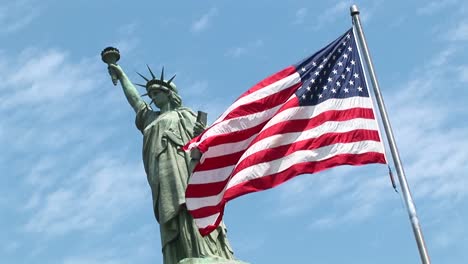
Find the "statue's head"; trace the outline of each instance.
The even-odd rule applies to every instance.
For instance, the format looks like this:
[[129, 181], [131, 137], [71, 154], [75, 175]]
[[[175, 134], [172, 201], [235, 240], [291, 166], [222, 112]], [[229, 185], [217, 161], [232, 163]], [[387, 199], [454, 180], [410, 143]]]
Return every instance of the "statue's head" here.
[[156, 106], [160, 108], [161, 106], [169, 101], [174, 108], [180, 107], [182, 103], [181, 98], [178, 93], [177, 88], [173, 81], [176, 75], [175, 75], [168, 80], [164, 80], [164, 66], [162, 69], [160, 79], [156, 78], [149, 66], [147, 66], [150, 73], [153, 79], [149, 79], [138, 73], [141, 77], [147, 81], [146, 85], [138, 84], [137, 85], [141, 86], [146, 88], [147, 92], [145, 95], [149, 96]]

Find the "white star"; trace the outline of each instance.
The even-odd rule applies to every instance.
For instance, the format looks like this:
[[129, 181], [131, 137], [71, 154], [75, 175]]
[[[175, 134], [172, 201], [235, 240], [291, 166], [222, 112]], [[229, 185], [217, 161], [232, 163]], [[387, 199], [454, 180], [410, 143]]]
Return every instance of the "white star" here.
[[314, 73], [317, 77], [319, 74], [319, 72], [317, 71]]
[[331, 65], [331, 63], [327, 63], [329, 64], [326, 66], [330, 67]]
[[320, 79], [319, 77], [319, 83], [323, 82], [322, 81], [321, 77]]
[[322, 98], [323, 97], [322, 94], [319, 94], [318, 98]]
[[336, 57], [334, 54], [332, 58], [334, 59], [332, 60], [336, 59]]
[[333, 72], [333, 74], [337, 74], [337, 70], [335, 69], [331, 72]]
[[315, 83], [315, 79], [311, 79], [311, 83]]
[[305, 93], [304, 95], [303, 93], [302, 98], [305, 99], [306, 97]]
[[362, 92], [363, 90], [364, 89], [360, 86], [357, 88], [359, 92]]
[[311, 86], [309, 86], [306, 88], [308, 92], [309, 91], [311, 90]]
[[338, 52], [341, 53], [341, 48], [340, 49], [339, 47]]
[[341, 66], [344, 64], [342, 62], [338, 62], [338, 66], [342, 67]]
[[350, 72], [351, 69], [348, 67], [346, 67], [346, 71], [349, 72]]
[[342, 79], [345, 79], [345, 75], [343, 73], [341, 76]]
[[351, 52], [352, 51], [352, 47], [348, 47], [348, 50]]
[[315, 61], [313, 61], [312, 64], [314, 67], [317, 65]]
[[310, 99], [313, 99], [314, 95], [315, 94], [311, 94], [310, 97]]
[[359, 78], [359, 74], [355, 73], [353, 74], [354, 78]]
[[336, 93], [336, 89], [332, 88], [334, 89], [330, 90], [334, 93]]
[[325, 62], [329, 59], [325, 57], [323, 60], [323, 62]]
[[350, 80], [349, 83], [350, 85], [354, 85], [354, 81]]
[[350, 34], [348, 33], [346, 37], [348, 40], [350, 38]]
[[307, 71], [306, 70], [305, 66], [304, 68], [303, 66], [301, 70], [303, 71], [301, 72], [303, 72]]
[[342, 44], [344, 46], [346, 46], [346, 41], [343, 41]]
[[332, 78], [330, 76], [327, 80], [329, 81], [327, 82], [331, 82], [332, 80]]
[[344, 92], [347, 93], [349, 93], [349, 89], [348, 88], [344, 88]]
[[354, 65], [355, 65], [355, 61], [353, 60], [351, 60], [351, 64]]
[[328, 89], [326, 85], [324, 85], [323, 88], [323, 90], [327, 90]]
[[345, 59], [348, 58], [348, 54], [345, 53], [343, 56]]
[[338, 80], [336, 83], [336, 84], [338, 87], [342, 85], [341, 84]]
[[324, 67], [322, 64], [321, 65], [320, 64], [318, 68], [321, 69]]

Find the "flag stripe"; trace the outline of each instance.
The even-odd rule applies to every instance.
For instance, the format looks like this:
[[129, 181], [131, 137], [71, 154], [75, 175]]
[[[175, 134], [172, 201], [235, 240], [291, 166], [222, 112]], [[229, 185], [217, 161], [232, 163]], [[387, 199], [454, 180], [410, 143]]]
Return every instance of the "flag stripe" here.
[[244, 106], [263, 98], [271, 95], [288, 88], [300, 82], [300, 75], [296, 72], [295, 67], [291, 66], [279, 72], [274, 74], [260, 82], [254, 86], [242, 95], [213, 123], [216, 124], [222, 120], [226, 120], [226, 116], [228, 116], [232, 111], [240, 106]]
[[[254, 154], [243, 160], [239, 163], [231, 174], [234, 175], [229, 181], [233, 181], [237, 173], [243, 170], [261, 163], [265, 163], [273, 161], [289, 155], [299, 150], [312, 150], [334, 144], [341, 143], [348, 143], [367, 140], [379, 141], [379, 136], [376, 130], [358, 129], [354, 129], [351, 131], [338, 132], [323, 134], [312, 140], [308, 138], [295, 140], [290, 144], [267, 148], [258, 151]], [[223, 190], [227, 183], [228, 179], [221, 182], [209, 182], [202, 184], [192, 184], [187, 187], [186, 196], [192, 198], [207, 196], [213, 196], [218, 194]], [[291, 136], [284, 133], [284, 137]], [[291, 138], [295, 138], [293, 134]], [[286, 142], [289, 139], [285, 139]]]
[[[302, 139], [308, 137], [312, 133], [318, 136], [332, 130], [329, 128], [335, 128], [338, 133], [346, 130], [350, 130], [353, 125], [355, 125], [354, 129], [362, 128], [377, 129], [375, 121], [359, 121], [361, 120], [352, 121], [351, 119], [363, 118], [364, 119], [373, 119], [373, 114], [372, 109], [355, 108], [350, 110], [340, 111], [330, 111], [322, 113], [314, 118], [310, 119], [294, 120], [289, 122], [285, 125], [280, 123], [267, 129], [255, 137], [259, 139], [252, 142], [242, 142], [242, 144], [251, 144], [246, 151], [245, 147], [241, 150], [231, 153], [231, 151], [224, 149], [220, 152], [216, 153], [213, 158], [207, 158], [197, 167], [197, 171], [193, 176], [195, 181], [198, 176], [197, 172], [233, 165], [241, 161], [241, 156], [245, 157], [254, 153], [258, 146], [258, 142], [263, 141], [266, 146], [273, 147], [272, 142], [277, 142], [281, 141], [285, 145], [293, 142], [283, 142], [284, 139], [280, 134], [285, 133], [290, 133], [303, 131]], [[216, 151], [207, 151], [210, 153]], [[298, 137], [301, 133], [297, 133]], [[241, 151], [245, 151], [243, 155]], [[340, 121], [343, 121], [342, 126]]]
[[[258, 134], [261, 129], [265, 130], [279, 123], [286, 121], [293, 121], [297, 119], [306, 119], [313, 118], [327, 111], [344, 110], [359, 107], [372, 109], [372, 102], [369, 98], [361, 97], [350, 97], [352, 98], [340, 99], [330, 99], [318, 105], [301, 107], [297, 106], [297, 98], [293, 98], [293, 100], [288, 100], [281, 112], [278, 107], [274, 109], [278, 111], [275, 116], [269, 120], [252, 127], [242, 130], [224, 134], [215, 134], [206, 142], [199, 147], [202, 152], [204, 152], [204, 157], [207, 158], [238, 152], [246, 148]], [[201, 147], [210, 144], [210, 150]], [[247, 119], [243, 119], [243, 121], [247, 122], [248, 118]], [[249, 118], [254, 118], [251, 114]]]
[[223, 200], [218, 204], [210, 206], [206, 206], [200, 209], [191, 210], [191, 213], [195, 220], [215, 214], [219, 212], [223, 208], [225, 203], [235, 198], [249, 193], [272, 188], [288, 180], [296, 175], [308, 173], [311, 174], [343, 164], [357, 166], [372, 163], [385, 163], [385, 159], [383, 153], [377, 152], [366, 152], [368, 153], [356, 154], [339, 154], [325, 160], [299, 163], [293, 165], [285, 171], [272, 174], [264, 177], [253, 179], [238, 184], [226, 190]]
[[[328, 159], [336, 155], [345, 154], [359, 154], [367, 152], [379, 152], [382, 143], [370, 140], [350, 143], [339, 143], [330, 145], [312, 150], [299, 150], [289, 155], [273, 161], [260, 163], [245, 169], [239, 172], [231, 178], [227, 186], [227, 189], [244, 181], [250, 180], [264, 176], [267, 176], [275, 172], [280, 172], [297, 163], [310, 162], [315, 162]], [[216, 195], [203, 197], [204, 198], [191, 198], [189, 193], [186, 193], [187, 208], [192, 211], [203, 207], [216, 205], [220, 202], [224, 192], [222, 192]]]

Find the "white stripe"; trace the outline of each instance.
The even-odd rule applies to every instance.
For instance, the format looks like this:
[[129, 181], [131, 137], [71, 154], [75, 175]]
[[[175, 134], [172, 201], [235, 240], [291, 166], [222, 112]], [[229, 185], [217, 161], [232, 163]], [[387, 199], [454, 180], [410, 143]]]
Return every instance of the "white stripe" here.
[[382, 144], [378, 141], [367, 140], [363, 141], [348, 143], [339, 143], [312, 150], [301, 150], [294, 152], [289, 155], [273, 161], [260, 163], [242, 170], [233, 176], [228, 183], [228, 189], [231, 187], [243, 182], [255, 179], [275, 173], [281, 172], [289, 168], [295, 164], [305, 162], [319, 161], [327, 159], [340, 154], [360, 154], [370, 152], [376, 152], [383, 153]]
[[315, 117], [324, 112], [332, 110], [346, 110], [359, 107], [362, 108], [371, 108], [373, 107], [371, 99], [368, 97], [361, 97], [357, 96], [343, 99], [330, 99], [323, 102], [314, 106], [303, 106], [293, 107], [283, 111], [274, 116], [265, 126], [263, 129], [266, 129], [278, 123], [285, 121], [292, 120], [309, 119]]
[[199, 209], [204, 207], [217, 205], [221, 201], [223, 196], [225, 192], [225, 188], [218, 194], [213, 196], [209, 196], [197, 198], [186, 198], [186, 205], [188, 210], [191, 211]]
[[239, 160], [239, 163], [249, 156], [257, 152], [270, 148], [291, 144], [295, 142], [316, 138], [328, 133], [344, 133], [359, 129], [377, 130], [378, 127], [376, 121], [372, 119], [356, 118], [351, 120], [341, 121], [329, 121], [311, 129], [299, 132], [278, 134], [262, 139], [251, 146], [247, 149]]
[[[372, 102], [370, 98], [366, 97], [351, 97], [344, 99], [331, 99], [314, 106], [303, 106], [293, 107], [283, 111], [272, 117], [262, 130], [264, 130], [278, 123], [289, 120], [310, 119], [324, 112], [332, 110], [346, 110], [357, 107], [368, 108], [372, 108]], [[238, 152], [244, 149], [253, 139], [258, 133], [253, 135], [253, 137], [243, 141], [217, 145], [212, 147], [203, 154], [203, 158], [222, 156]], [[190, 148], [198, 146], [203, 139], [199, 142], [190, 144]], [[292, 99], [296, 95], [293, 95], [288, 101]], [[211, 134], [210, 137], [218, 135]], [[254, 124], [257, 125], [262, 122], [256, 123]], [[242, 122], [249, 122], [248, 120]], [[220, 126], [223, 123], [219, 123]], [[235, 144], [239, 143], [239, 145]]]
[[222, 120], [234, 109], [238, 107], [255, 101], [266, 97], [273, 94], [277, 93], [294, 85], [301, 81], [299, 73], [296, 72], [292, 74], [271, 84], [264, 87], [252, 93], [240, 98], [229, 107], [214, 123], [216, 124]]
[[[291, 144], [291, 143], [308, 139], [315, 138], [330, 132], [342, 133], [360, 129], [376, 130], [377, 126], [376, 121], [371, 119], [356, 118], [351, 120], [343, 121], [330, 121], [326, 122], [321, 125], [311, 129], [299, 132], [291, 133], [277, 134], [261, 140], [249, 147], [241, 157], [237, 163], [238, 164], [247, 157], [257, 152], [262, 150], [279, 146]], [[202, 184], [218, 182], [226, 180], [234, 168], [234, 166], [225, 167], [211, 170], [193, 172], [188, 184]]]
[[[303, 150], [297, 151], [289, 155], [273, 161], [256, 164], [241, 171], [234, 175], [229, 182], [227, 188], [228, 189], [240, 183], [259, 178], [275, 173], [281, 172], [298, 163], [319, 161], [327, 159], [339, 154], [360, 154], [368, 152], [376, 152], [383, 153], [382, 145], [380, 142], [372, 141], [358, 141], [360, 142], [348, 143], [339, 143], [327, 146], [314, 150]], [[222, 200], [225, 190], [216, 195], [207, 197], [197, 198], [186, 198], [186, 205], [189, 210], [194, 210], [205, 207], [217, 205]]]
[[264, 111], [251, 114], [223, 121], [219, 123], [215, 124], [206, 131], [198, 142], [193, 142], [188, 146], [188, 150], [190, 150], [203, 142], [209, 138], [230, 133], [248, 129], [255, 126], [260, 124], [271, 118], [279, 109], [283, 105], [279, 105], [275, 107], [268, 109]]
[[221, 213], [217, 213], [215, 214], [207, 217], [199, 218], [194, 218], [194, 220], [198, 228], [200, 229], [208, 227], [210, 225], [214, 225], [216, 221], [220, 214]]
[[194, 172], [190, 177], [189, 181], [189, 185], [194, 184], [202, 184], [209, 183], [218, 182], [226, 180], [233, 170], [235, 166], [236, 165], [231, 165], [233, 166], [229, 166], [216, 169], [201, 171]]

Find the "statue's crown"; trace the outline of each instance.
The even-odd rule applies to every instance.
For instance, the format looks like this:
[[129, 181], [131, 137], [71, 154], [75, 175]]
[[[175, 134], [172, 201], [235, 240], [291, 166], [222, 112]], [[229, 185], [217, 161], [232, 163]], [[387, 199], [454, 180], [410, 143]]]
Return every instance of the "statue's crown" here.
[[151, 69], [147, 64], [147, 67], [150, 73], [152, 78], [150, 79], [147, 78], [141, 74], [137, 72], [138, 75], [142, 77], [145, 81], [147, 81], [146, 85], [139, 84], [135, 84], [137, 85], [146, 88], [148, 94], [152, 89], [158, 89], [177, 92], [177, 90], [175, 84], [173, 83], [172, 82], [176, 76], [177, 75], [175, 75], [168, 80], [164, 80], [164, 66], [162, 69], [160, 79], [156, 78]]

